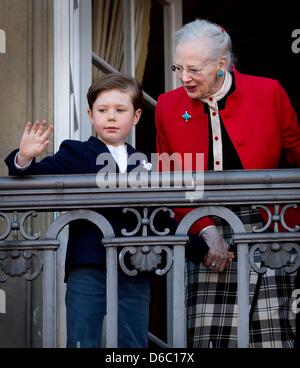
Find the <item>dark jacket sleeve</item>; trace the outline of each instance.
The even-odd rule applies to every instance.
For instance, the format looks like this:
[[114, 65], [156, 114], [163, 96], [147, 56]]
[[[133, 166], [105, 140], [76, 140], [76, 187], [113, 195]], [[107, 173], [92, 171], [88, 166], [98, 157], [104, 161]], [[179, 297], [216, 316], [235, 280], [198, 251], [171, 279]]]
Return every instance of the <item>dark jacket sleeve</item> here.
[[32, 175], [40, 175], [63, 174], [70, 174], [74, 173], [74, 168], [77, 167], [76, 162], [78, 159], [78, 149], [77, 151], [74, 141], [68, 140], [64, 140], [61, 145], [58, 152], [52, 156], [48, 156], [39, 162], [33, 160], [30, 166], [24, 170], [16, 168], [14, 162], [15, 156], [18, 150], [13, 151], [6, 157], [5, 162], [8, 167], [9, 175], [19, 176]]
[[204, 259], [208, 252], [209, 248], [203, 238], [190, 232], [188, 233], [189, 237], [189, 241], [186, 247], [186, 258], [188, 261], [192, 261], [195, 263], [201, 263]]
[[[189, 238], [185, 251], [186, 259], [195, 263], [201, 263], [204, 259], [208, 252], [209, 248], [203, 238], [197, 234], [193, 234], [190, 230], [187, 234]], [[168, 217], [167, 219], [163, 219], [162, 216], [159, 220], [160, 226], [163, 227], [167, 225], [166, 227], [169, 228], [172, 234], [175, 234], [178, 225], [177, 221], [173, 218]]]

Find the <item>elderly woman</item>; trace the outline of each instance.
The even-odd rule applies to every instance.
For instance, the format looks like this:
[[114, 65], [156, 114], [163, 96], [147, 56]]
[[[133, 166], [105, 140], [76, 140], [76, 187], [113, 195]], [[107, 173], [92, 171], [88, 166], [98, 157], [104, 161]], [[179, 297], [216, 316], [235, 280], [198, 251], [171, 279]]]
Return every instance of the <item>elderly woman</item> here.
[[[211, 170], [273, 169], [277, 167], [281, 151], [285, 152], [287, 160], [296, 167], [300, 167], [300, 130], [296, 114], [285, 91], [276, 80], [241, 74], [233, 66], [230, 37], [226, 31], [217, 25], [204, 20], [196, 20], [186, 25], [175, 33], [176, 52], [175, 64], [171, 67], [181, 82], [182, 87], [160, 95], [156, 110], [157, 146], [158, 153], [204, 153], [204, 169]], [[188, 345], [192, 347], [237, 347], [237, 307], [236, 303], [237, 277], [237, 260], [225, 239], [229, 229], [218, 224], [214, 218], [207, 217], [198, 221], [192, 226], [191, 230], [202, 236], [209, 248], [203, 264], [196, 260], [187, 262], [187, 301]], [[259, 277], [252, 270], [250, 276], [250, 296], [251, 310], [250, 319], [251, 347], [293, 347], [295, 335], [295, 318], [290, 309], [290, 298], [294, 285], [294, 275], [288, 275], [284, 271], [268, 269], [265, 275]], [[259, 214], [248, 208], [235, 208], [245, 225], [250, 226], [262, 220]], [[176, 216], [179, 221], [190, 209], [176, 209]], [[195, 162], [191, 167], [195, 171]]]

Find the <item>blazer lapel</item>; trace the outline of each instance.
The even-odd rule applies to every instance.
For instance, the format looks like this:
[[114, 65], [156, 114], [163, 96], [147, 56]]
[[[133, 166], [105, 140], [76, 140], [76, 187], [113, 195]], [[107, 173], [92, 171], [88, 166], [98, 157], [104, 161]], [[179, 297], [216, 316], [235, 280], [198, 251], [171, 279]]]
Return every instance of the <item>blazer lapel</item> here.
[[[88, 140], [87, 142], [90, 148], [95, 154], [96, 157], [98, 158], [99, 155], [104, 154], [103, 160], [103, 164], [101, 164], [97, 165], [100, 171], [103, 167], [109, 166], [107, 167], [108, 171], [111, 172], [119, 173], [119, 167], [108, 148], [101, 140], [93, 136], [91, 136]], [[107, 158], [109, 162], [107, 164]], [[101, 159], [100, 162], [102, 161]]]
[[127, 172], [130, 172], [135, 169], [135, 172], [137, 168], [139, 172], [145, 172], [147, 171], [143, 164], [143, 161], [148, 162], [147, 157], [144, 153], [140, 152], [138, 152], [130, 145], [126, 143], [127, 151], [128, 155], [128, 159]]

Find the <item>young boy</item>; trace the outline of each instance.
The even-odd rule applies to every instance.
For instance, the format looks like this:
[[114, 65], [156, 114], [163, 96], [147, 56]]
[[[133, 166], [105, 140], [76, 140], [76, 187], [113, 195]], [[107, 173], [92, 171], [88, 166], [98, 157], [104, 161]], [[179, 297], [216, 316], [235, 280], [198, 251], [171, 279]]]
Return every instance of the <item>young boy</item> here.
[[[92, 136], [86, 141], [65, 140], [55, 155], [47, 157], [37, 163], [34, 159], [45, 151], [49, 143], [49, 138], [53, 130], [52, 126], [47, 127], [47, 122], [27, 123], [20, 145], [19, 149], [12, 152], [5, 161], [9, 168], [9, 175], [72, 174], [79, 174], [98, 173], [101, 168], [96, 162], [99, 154], [109, 155], [115, 160], [117, 172], [129, 172], [138, 165], [129, 165], [131, 155], [135, 152], [134, 148], [124, 142], [132, 127], [137, 124], [140, 118], [143, 93], [137, 80], [117, 74], [109, 74], [91, 86], [87, 95], [89, 106], [88, 114], [98, 138]], [[67, 347], [100, 347], [102, 323], [106, 308], [106, 265], [105, 250], [101, 243], [102, 233], [95, 225], [85, 220], [79, 220], [69, 223], [69, 237], [66, 260], [66, 274], [67, 288], [66, 297], [67, 319]], [[119, 300], [118, 347], [147, 347], [149, 303], [150, 299], [149, 281], [147, 275], [139, 275], [135, 277], [130, 277], [119, 271]], [[109, 220], [115, 230], [116, 236], [121, 236], [121, 228], [130, 228], [130, 216], [125, 216], [120, 209], [105, 209], [100, 212]]]

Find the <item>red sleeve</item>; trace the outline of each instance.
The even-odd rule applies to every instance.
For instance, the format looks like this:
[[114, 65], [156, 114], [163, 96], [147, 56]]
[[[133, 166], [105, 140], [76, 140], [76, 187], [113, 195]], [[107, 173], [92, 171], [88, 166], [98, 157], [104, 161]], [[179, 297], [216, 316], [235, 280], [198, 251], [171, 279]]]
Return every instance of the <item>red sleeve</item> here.
[[279, 120], [282, 124], [282, 145], [285, 155], [287, 159], [290, 164], [296, 167], [300, 167], [300, 126], [297, 117], [297, 115], [294, 109], [286, 92], [278, 82], [276, 92], [276, 104], [279, 116]]
[[[282, 144], [283, 151], [289, 163], [296, 167], [300, 167], [300, 127], [295, 110], [294, 109], [286, 92], [279, 82], [276, 82], [276, 101], [275, 105], [277, 109], [278, 119], [281, 122]], [[286, 213], [285, 217], [285, 221], [288, 226], [292, 228], [299, 224], [300, 214], [300, 207], [296, 208], [289, 208]], [[268, 216], [266, 212], [260, 209], [260, 212], [265, 222], [268, 220]], [[274, 214], [274, 206], [269, 206], [269, 210]], [[279, 224], [279, 231], [285, 231], [281, 224]], [[279, 213], [283, 210], [280, 206]], [[273, 224], [271, 226], [273, 229]]]

